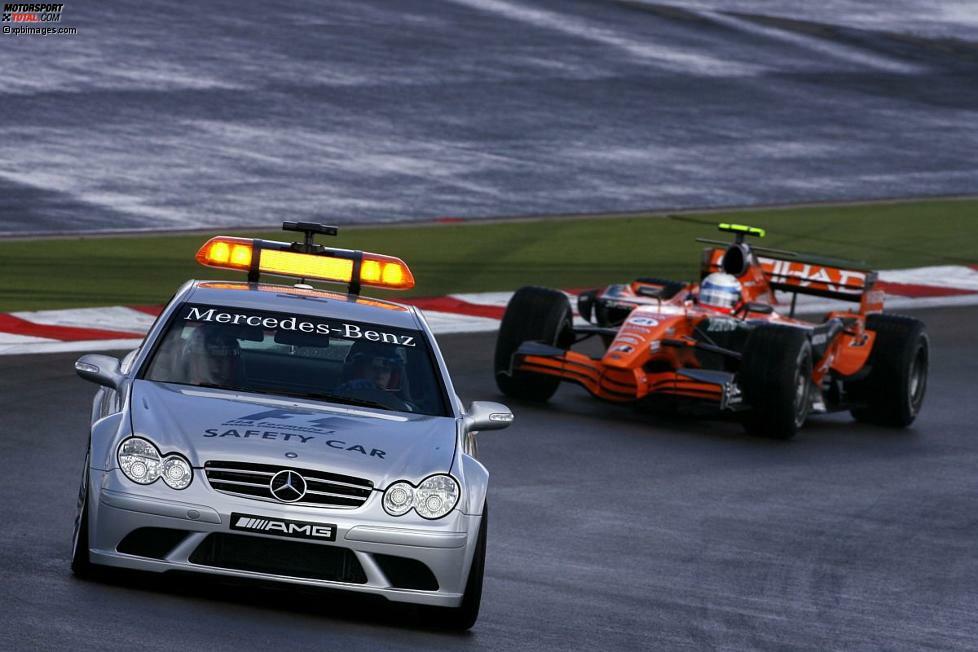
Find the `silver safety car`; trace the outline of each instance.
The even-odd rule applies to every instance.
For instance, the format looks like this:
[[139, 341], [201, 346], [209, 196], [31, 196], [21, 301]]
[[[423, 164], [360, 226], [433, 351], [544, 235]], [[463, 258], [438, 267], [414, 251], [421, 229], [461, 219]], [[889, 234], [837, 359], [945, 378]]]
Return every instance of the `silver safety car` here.
[[[471, 627], [479, 612], [486, 547], [488, 472], [477, 459], [475, 432], [507, 427], [514, 417], [504, 405], [477, 401], [464, 408], [453, 387], [439, 348], [422, 314], [414, 307], [360, 296], [361, 287], [406, 288], [415, 283], [407, 265], [394, 257], [322, 246], [313, 240], [316, 234], [336, 235], [336, 228], [286, 222], [285, 229], [304, 232], [304, 241], [290, 243], [223, 237], [211, 239], [196, 256], [203, 265], [246, 272], [248, 281], [189, 281], [176, 292], [138, 348], [120, 360], [104, 355], [84, 355], [75, 365], [78, 375], [101, 386], [95, 396], [73, 540], [72, 571], [86, 577], [103, 565], [155, 572], [182, 571], [355, 591], [430, 607], [441, 625], [462, 629]], [[345, 293], [312, 288], [310, 280], [347, 284]], [[294, 284], [272, 285], [260, 280], [270, 274], [292, 279]]]

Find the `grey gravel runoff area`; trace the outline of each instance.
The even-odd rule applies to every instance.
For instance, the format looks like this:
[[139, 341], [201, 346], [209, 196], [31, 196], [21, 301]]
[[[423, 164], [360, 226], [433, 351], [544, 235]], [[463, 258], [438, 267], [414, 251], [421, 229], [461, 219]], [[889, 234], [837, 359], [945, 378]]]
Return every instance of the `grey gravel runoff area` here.
[[[517, 419], [511, 429], [479, 435], [480, 454], [491, 472], [489, 545], [482, 615], [470, 634], [457, 635], [420, 628], [413, 612], [346, 596], [123, 574], [103, 582], [76, 581], [69, 572], [70, 540], [93, 387], [74, 376], [72, 354], [0, 357], [0, 407], [5, 415], [0, 445], [0, 602], [0, 650], [271, 650], [284, 645], [294, 650], [467, 649], [501, 650], [858, 649], [975, 649], [978, 645], [978, 436], [978, 404], [972, 399], [978, 364], [974, 329], [978, 308], [918, 311], [929, 327], [933, 357], [928, 393], [921, 415], [911, 429], [895, 431], [857, 424], [845, 415], [815, 417], [793, 442], [748, 438], [734, 423], [684, 419], [665, 421], [596, 401], [574, 386], [563, 386], [547, 407], [510, 402]], [[500, 399], [491, 376], [492, 333], [439, 338], [463, 400]]]
[[734, 206], [831, 200], [973, 194], [978, 184], [978, 15], [971, 0], [803, 1], [698, 0], [673, 4], [634, 0], [308, 0], [286, 3], [217, 0], [199, 6], [144, 0], [65, 4], [62, 23], [79, 29], [72, 36], [0, 36], [3, 77], [0, 94], [0, 235], [277, 224], [284, 219], [349, 222]]

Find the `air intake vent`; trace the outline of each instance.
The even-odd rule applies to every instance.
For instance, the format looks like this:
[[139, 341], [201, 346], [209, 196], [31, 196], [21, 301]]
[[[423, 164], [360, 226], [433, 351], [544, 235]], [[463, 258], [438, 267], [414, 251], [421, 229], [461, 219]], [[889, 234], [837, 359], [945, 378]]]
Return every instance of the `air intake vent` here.
[[164, 528], [144, 527], [131, 532], [117, 545], [117, 552], [162, 560], [180, 543], [185, 539], [188, 531]]
[[278, 540], [269, 538], [221, 533], [212, 533], [197, 547], [189, 559], [191, 563], [213, 567], [293, 577], [363, 584], [368, 580], [353, 551], [340, 547]]
[[428, 566], [418, 560], [374, 553], [373, 557], [391, 584], [396, 588], [433, 591], [438, 590], [439, 586], [436, 578]]

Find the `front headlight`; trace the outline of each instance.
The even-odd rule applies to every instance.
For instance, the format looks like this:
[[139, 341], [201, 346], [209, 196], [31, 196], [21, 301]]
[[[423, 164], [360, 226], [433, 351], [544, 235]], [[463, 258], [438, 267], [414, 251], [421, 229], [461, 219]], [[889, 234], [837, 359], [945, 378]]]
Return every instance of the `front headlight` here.
[[400, 516], [405, 514], [413, 507], [420, 516], [430, 520], [444, 517], [454, 509], [460, 497], [460, 487], [455, 479], [447, 475], [436, 475], [426, 478], [417, 488], [405, 481], [400, 481], [390, 485], [384, 493], [383, 504], [385, 511], [392, 516]]
[[436, 519], [445, 516], [454, 508], [458, 501], [460, 493], [458, 483], [451, 477], [447, 475], [435, 475], [424, 480], [415, 492], [415, 508], [419, 515], [427, 519]]
[[172, 488], [179, 490], [189, 486], [193, 478], [193, 472], [189, 462], [178, 454], [169, 454], [164, 458], [154, 444], [148, 440], [140, 437], [130, 437], [120, 444], [117, 455], [120, 468], [127, 478], [139, 484], [148, 485], [162, 477], [165, 483]]
[[191, 483], [193, 476], [192, 469], [189, 463], [183, 457], [176, 454], [170, 454], [163, 460], [162, 469], [162, 476], [165, 483], [172, 488], [178, 490], [184, 489]]
[[137, 437], [131, 437], [122, 442], [118, 450], [118, 459], [120, 467], [127, 478], [139, 484], [147, 485], [153, 483], [160, 477], [162, 462], [161, 456], [155, 445], [145, 439]]
[[414, 490], [413, 486], [406, 482], [400, 481], [389, 486], [384, 494], [383, 503], [385, 511], [393, 516], [400, 516], [408, 512], [413, 505], [414, 497]]

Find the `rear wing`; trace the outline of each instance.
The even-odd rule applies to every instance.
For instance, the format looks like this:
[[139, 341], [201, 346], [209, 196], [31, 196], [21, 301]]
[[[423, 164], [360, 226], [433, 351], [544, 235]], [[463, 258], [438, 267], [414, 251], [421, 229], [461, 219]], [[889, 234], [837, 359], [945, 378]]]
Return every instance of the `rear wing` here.
[[[862, 303], [872, 295], [871, 303], [876, 303], [876, 293], [872, 293], [877, 280], [877, 273], [847, 261], [798, 255], [788, 252], [766, 250], [763, 255], [753, 253], [771, 289], [797, 294], [804, 294], [858, 303]], [[723, 270], [721, 263], [725, 250], [720, 248], [706, 248], [703, 254], [701, 269], [702, 276]]]

